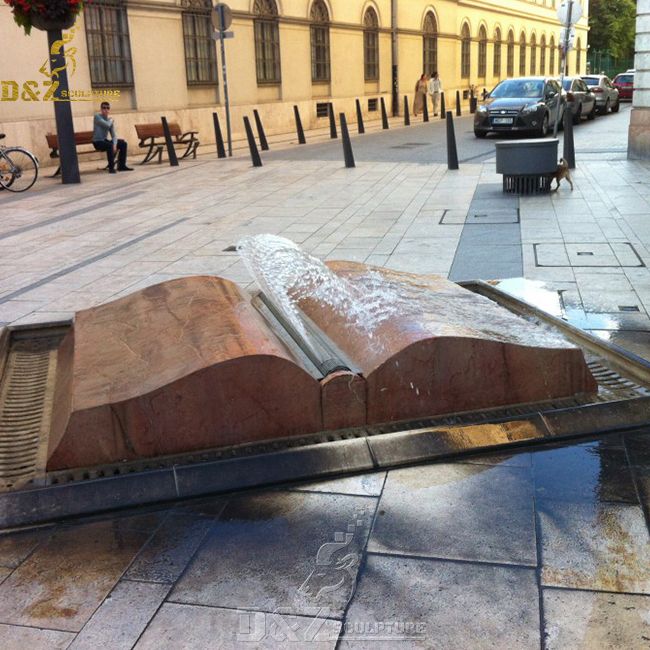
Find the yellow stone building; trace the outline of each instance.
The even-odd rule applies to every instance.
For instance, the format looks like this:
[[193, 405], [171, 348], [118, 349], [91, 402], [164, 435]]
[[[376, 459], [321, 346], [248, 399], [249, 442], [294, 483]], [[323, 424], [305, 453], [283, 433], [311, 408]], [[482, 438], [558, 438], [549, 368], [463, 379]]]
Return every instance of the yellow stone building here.
[[[439, 71], [445, 93], [452, 100], [459, 89], [467, 106], [470, 86], [489, 89], [504, 77], [534, 74], [558, 75], [560, 71], [559, 26], [554, 0], [228, 0], [233, 14], [232, 37], [226, 41], [227, 72], [234, 135], [243, 133], [242, 117], [257, 107], [269, 134], [293, 131], [293, 106], [298, 105], [305, 128], [325, 125], [324, 106], [330, 100], [353, 121], [357, 97], [367, 120], [379, 116], [379, 98], [384, 97], [388, 110], [402, 110], [403, 95], [408, 95], [410, 106], [416, 81], [423, 72]], [[75, 95], [73, 110], [76, 131], [91, 130], [92, 116], [103, 92], [111, 99], [119, 136], [127, 139], [133, 148], [137, 143], [134, 124], [160, 121], [161, 114], [188, 130], [198, 130], [203, 143], [213, 142], [212, 111], [218, 111], [223, 123], [224, 91], [219, 46], [211, 37], [210, 2], [205, 0], [93, 0], [77, 23], [66, 47], [70, 88]], [[43, 162], [49, 157], [44, 135], [54, 131], [53, 106], [47, 100], [47, 35], [34, 29], [28, 38], [14, 23], [8, 5], [0, 4], [0, 130], [8, 134], [7, 142], [19, 143], [35, 151]], [[576, 27], [575, 49], [569, 53], [568, 73], [586, 72], [588, 0], [582, 0], [584, 15]]]

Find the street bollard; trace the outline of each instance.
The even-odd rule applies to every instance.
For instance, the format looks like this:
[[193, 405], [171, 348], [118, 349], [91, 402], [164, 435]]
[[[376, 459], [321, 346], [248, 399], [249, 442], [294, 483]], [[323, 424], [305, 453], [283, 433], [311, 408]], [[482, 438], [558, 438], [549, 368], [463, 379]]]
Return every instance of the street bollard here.
[[452, 111], [448, 111], [446, 114], [446, 120], [447, 152], [448, 170], [455, 170], [459, 169], [457, 150], [455, 136]]
[[260, 145], [261, 150], [265, 151], [269, 151], [269, 146], [265, 134], [261, 119], [256, 109], [254, 109], [254, 117], [256, 124]]
[[382, 129], [385, 130], [389, 129], [389, 125], [384, 98], [383, 95], [380, 99], [381, 107], [382, 125]]
[[458, 89], [456, 92], [456, 116], [461, 116], [461, 107], [460, 92]]
[[364, 134], [365, 130], [362, 111], [361, 108], [360, 100], [356, 98], [356, 103], [357, 125], [359, 134]]
[[563, 146], [563, 159], [567, 162], [569, 169], [575, 169], [575, 152], [573, 132], [573, 121], [570, 109], [566, 107], [563, 118], [564, 133]]
[[423, 107], [423, 122], [429, 122], [428, 100], [428, 96], [425, 92]]
[[405, 94], [404, 99], [404, 125], [406, 126], [410, 126], [410, 118], [408, 100], [407, 96]]
[[329, 102], [328, 105], [328, 112], [330, 128], [330, 138], [335, 139], [338, 137], [334, 111], [333, 107], [333, 103]]
[[355, 168], [355, 163], [350, 138], [345, 115], [344, 113], [340, 113], [340, 123], [342, 138], [343, 149], [345, 164], [345, 168]]
[[445, 95], [442, 91], [440, 94], [440, 114], [442, 120], [446, 119]]
[[170, 166], [177, 166], [179, 165], [172, 138], [170, 130], [167, 121], [166, 117], [162, 116], [161, 119], [168, 155], [169, 161]]
[[250, 122], [246, 115], [243, 119], [251, 157], [252, 163], [254, 167], [261, 167], [262, 163], [258, 149], [256, 143]]
[[226, 156], [225, 147], [217, 112], [213, 112], [213, 120], [215, 135], [215, 139], [218, 157], [219, 158], [225, 158]]
[[296, 126], [297, 133], [299, 144], [306, 144], [306, 141], [304, 132], [299, 112], [299, 109], [297, 105], [294, 105], [294, 114]]

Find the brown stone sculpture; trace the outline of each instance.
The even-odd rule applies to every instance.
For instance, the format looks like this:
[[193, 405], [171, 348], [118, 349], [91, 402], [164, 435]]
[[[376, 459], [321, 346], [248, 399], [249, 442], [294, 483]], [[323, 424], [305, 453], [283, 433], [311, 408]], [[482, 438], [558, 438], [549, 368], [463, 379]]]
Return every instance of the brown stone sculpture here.
[[59, 350], [47, 470], [97, 465], [279, 438], [335, 429], [596, 392], [597, 388], [580, 350], [552, 334], [547, 334], [487, 300], [438, 277], [403, 274], [346, 262], [333, 262], [329, 268], [365, 293], [368, 274], [395, 299], [396, 309], [373, 323], [371, 334], [354, 317], [305, 298], [298, 306], [346, 355], [357, 372], [339, 370], [319, 380], [307, 371], [234, 283], [215, 277], [187, 277], [155, 285], [110, 303], [76, 313], [73, 326]]

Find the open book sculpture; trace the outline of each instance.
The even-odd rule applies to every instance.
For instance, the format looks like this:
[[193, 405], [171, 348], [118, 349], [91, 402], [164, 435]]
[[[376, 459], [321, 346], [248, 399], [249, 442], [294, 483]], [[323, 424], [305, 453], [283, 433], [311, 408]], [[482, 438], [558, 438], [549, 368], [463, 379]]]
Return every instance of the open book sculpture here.
[[381, 287], [382, 295], [394, 296], [369, 329], [360, 325], [359, 313], [335, 308], [302, 292], [296, 292], [296, 307], [339, 351], [345, 362], [322, 378], [307, 366], [304, 355], [298, 354], [234, 283], [218, 277], [204, 276], [180, 278], [143, 289], [119, 300], [77, 313], [59, 353], [47, 468], [51, 470], [94, 465], [220, 447], [348, 427], [552, 399], [598, 391], [580, 350], [560, 337], [522, 319], [494, 303], [439, 277], [410, 275], [348, 262], [334, 262], [327, 264], [337, 277], [366, 294]]

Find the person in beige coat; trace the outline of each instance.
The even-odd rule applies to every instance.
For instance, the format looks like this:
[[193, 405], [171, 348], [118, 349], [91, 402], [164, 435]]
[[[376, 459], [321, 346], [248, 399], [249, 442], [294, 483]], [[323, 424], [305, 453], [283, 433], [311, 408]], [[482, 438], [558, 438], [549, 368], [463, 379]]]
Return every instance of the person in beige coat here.
[[414, 116], [417, 116], [420, 111], [421, 113], [424, 109], [424, 102], [427, 101], [427, 88], [428, 88], [426, 75], [422, 74], [420, 78], [416, 83], [414, 100], [413, 109]]

